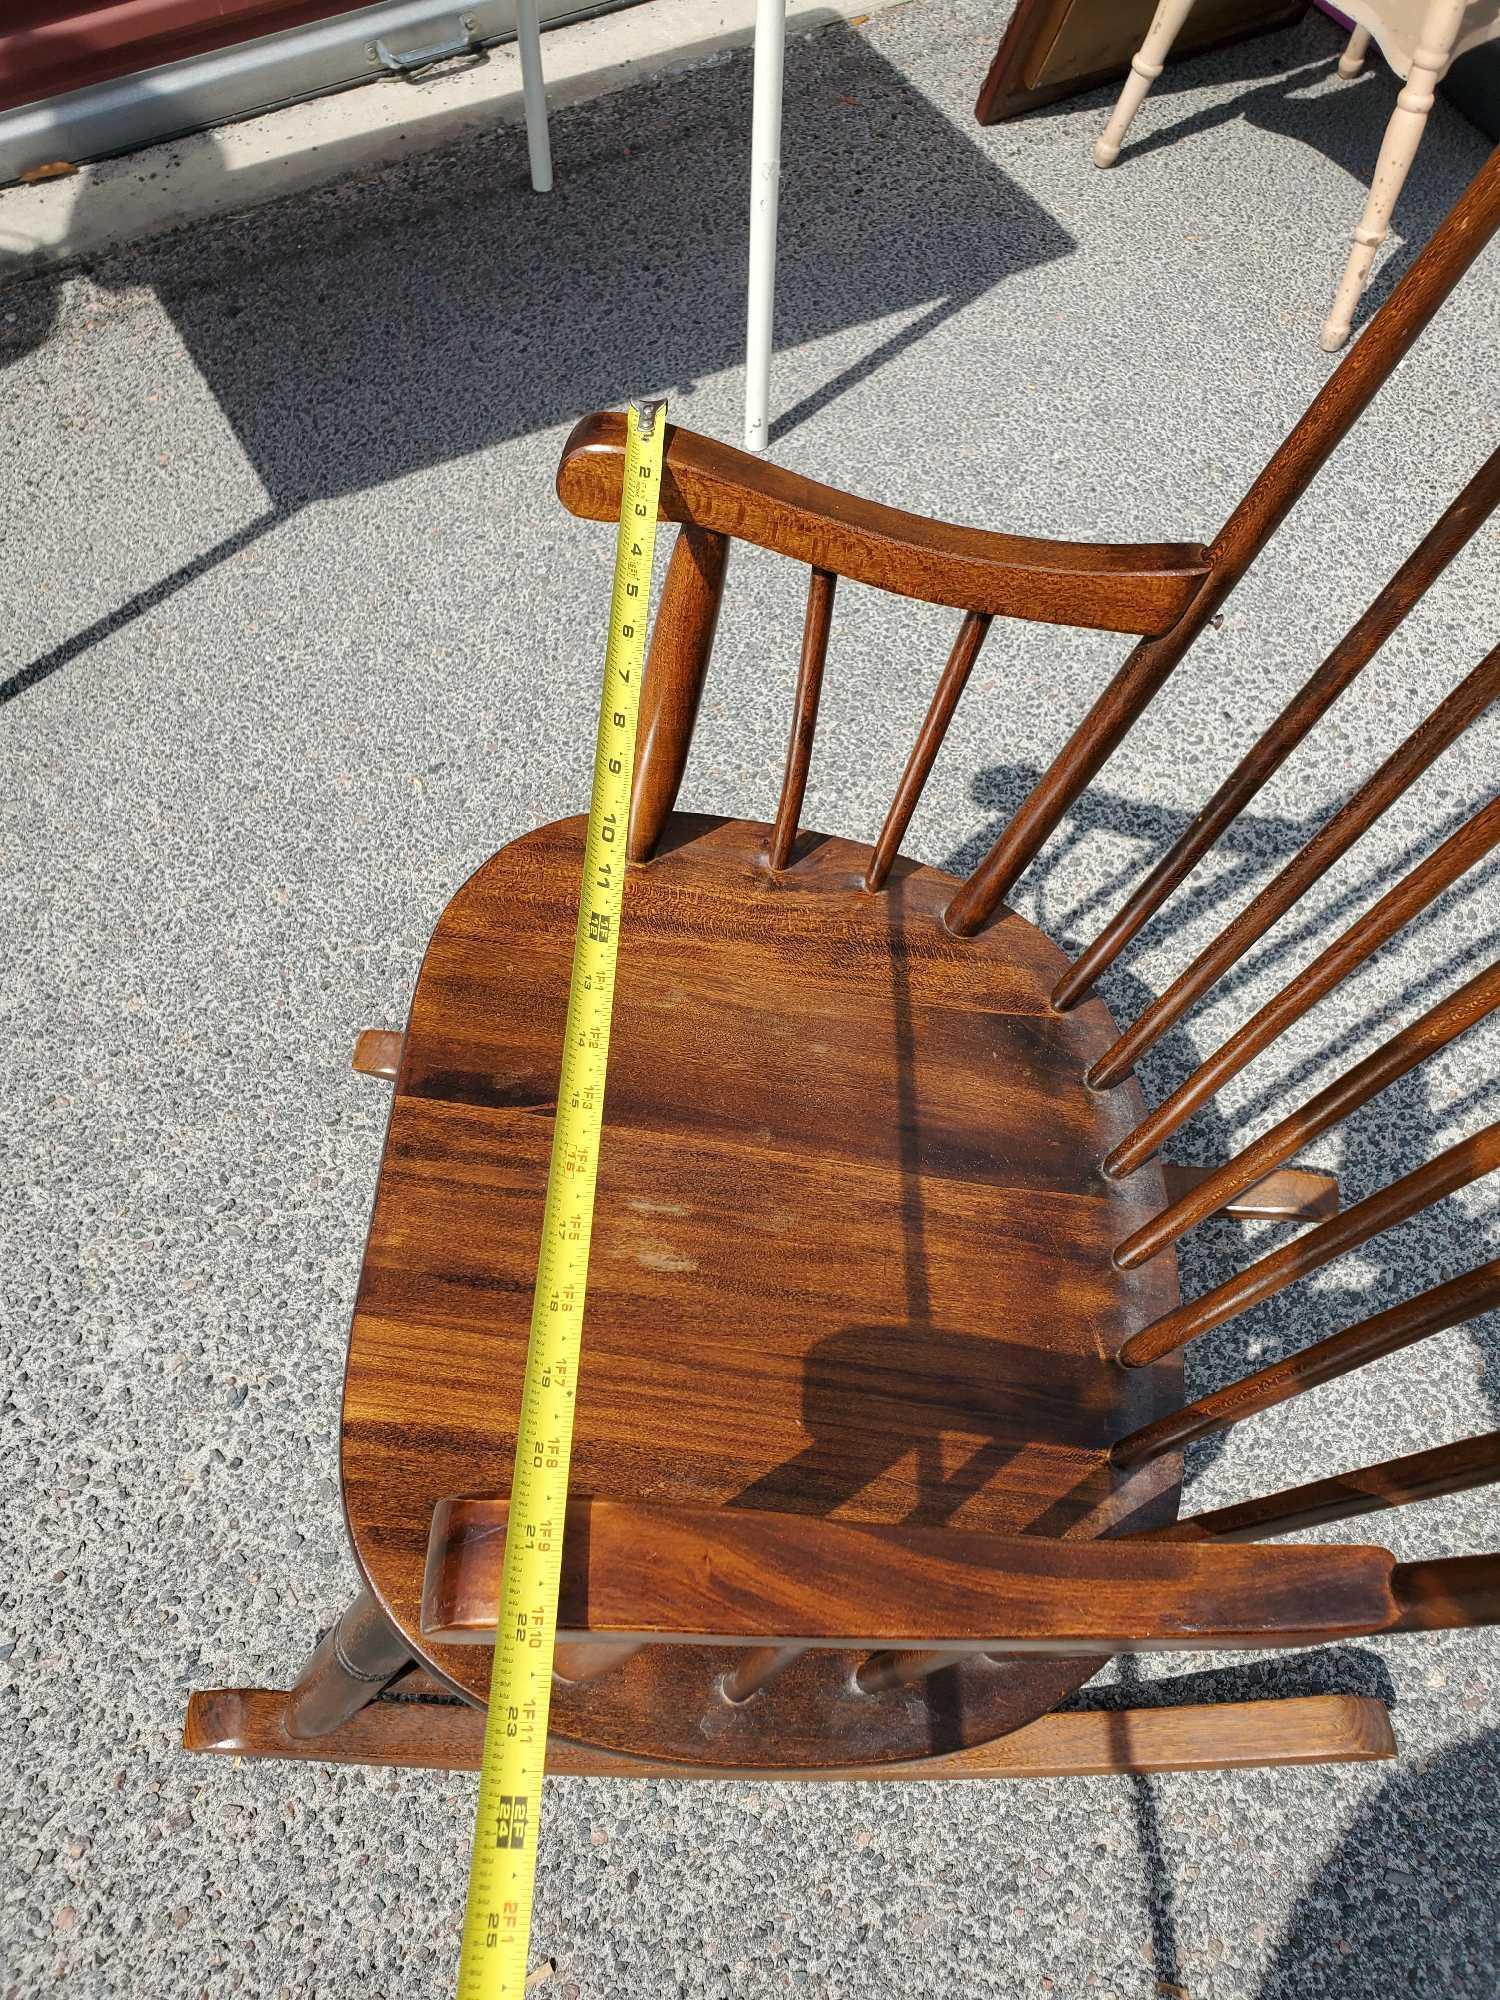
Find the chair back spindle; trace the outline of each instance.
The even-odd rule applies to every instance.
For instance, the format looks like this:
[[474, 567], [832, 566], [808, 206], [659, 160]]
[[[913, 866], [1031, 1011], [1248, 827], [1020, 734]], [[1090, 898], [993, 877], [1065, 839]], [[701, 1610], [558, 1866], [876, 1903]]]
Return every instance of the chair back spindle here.
[[1500, 1262], [1499, 1258], [1325, 1338], [1296, 1353], [1127, 1436], [1112, 1447], [1111, 1460], [1118, 1468], [1133, 1466], [1233, 1426], [1241, 1420], [1500, 1305]]
[[953, 901], [946, 922], [957, 935], [970, 935], [991, 917], [1075, 801], [1123, 739], [1289, 512], [1500, 225], [1500, 157], [1500, 150], [1491, 156], [1417, 259], [1230, 516], [1210, 551], [1210, 575], [1171, 631], [1140, 643]]
[[1121, 1268], [1134, 1269], [1222, 1208], [1240, 1192], [1256, 1184], [1306, 1146], [1500, 1007], [1500, 964], [1496, 962], [1403, 1029], [1309, 1101], [1177, 1199], [1120, 1244], [1114, 1258]]
[[960, 1662], [965, 1655], [955, 1651], [939, 1649], [921, 1649], [901, 1650], [883, 1649], [870, 1653], [855, 1671], [854, 1682], [861, 1693], [871, 1695], [927, 1678]]
[[810, 573], [803, 639], [785, 771], [769, 846], [769, 866], [774, 873], [786, 868], [791, 860], [803, 804], [813, 748], [837, 582], [835, 573], [815, 565]]
[[970, 611], [965, 616], [916, 741], [903, 770], [893, 801], [876, 841], [866, 875], [866, 888], [874, 893], [883, 888], [982, 647], [992, 621], [988, 614]]
[[720, 1691], [724, 1699], [733, 1704], [745, 1703], [804, 1654], [808, 1648], [800, 1645], [746, 1648], [720, 1683]]
[[1497, 1121], [1349, 1208], [1258, 1260], [1245, 1271], [1163, 1317], [1130, 1338], [1120, 1350], [1120, 1361], [1127, 1367], [1143, 1366], [1282, 1291], [1285, 1287], [1500, 1167], [1500, 1125]]
[[1442, 894], [1500, 844], [1500, 799], [1493, 800], [1470, 818], [1388, 892], [1232, 1036], [1105, 1158], [1101, 1168], [1108, 1179], [1132, 1172], [1228, 1081]]
[[1498, 645], [1390, 756], [1280, 872], [1159, 997], [1147, 1007], [1087, 1074], [1092, 1088], [1107, 1089], [1123, 1079], [1145, 1053], [1263, 937], [1406, 792], [1409, 788], [1500, 696], [1500, 649]]
[[1078, 1003], [1253, 799], [1338, 698], [1347, 690], [1444, 570], [1500, 504], [1500, 450], [1496, 449], [1374, 601], [1247, 753], [1196, 818], [1146, 876], [1112, 920], [1079, 956], [1053, 992], [1053, 1005], [1064, 1011]]

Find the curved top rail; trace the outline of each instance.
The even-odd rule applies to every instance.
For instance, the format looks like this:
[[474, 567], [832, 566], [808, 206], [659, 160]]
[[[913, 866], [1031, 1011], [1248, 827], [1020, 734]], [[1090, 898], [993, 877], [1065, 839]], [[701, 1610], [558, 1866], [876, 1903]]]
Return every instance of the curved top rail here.
[[[692, 432], [668, 425], [660, 516], [738, 538], [874, 587], [974, 612], [1144, 635], [1163, 632], [1175, 622], [1209, 574], [1209, 557], [1199, 544], [1117, 544], [1046, 540], [941, 523], [844, 493]], [[560, 500], [576, 516], [601, 520], [619, 517], [626, 430], [620, 413], [600, 412], [579, 421], [564, 448], [556, 480]]]

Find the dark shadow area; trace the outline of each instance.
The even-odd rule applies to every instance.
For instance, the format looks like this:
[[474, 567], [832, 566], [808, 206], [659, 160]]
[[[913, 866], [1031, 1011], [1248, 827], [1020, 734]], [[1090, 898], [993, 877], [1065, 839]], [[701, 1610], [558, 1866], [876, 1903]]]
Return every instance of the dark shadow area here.
[[[1062, 1704], [1065, 1709], [1108, 1712], [1138, 1708], [1170, 1708], [1338, 1693], [1375, 1697], [1394, 1707], [1396, 1692], [1384, 1659], [1373, 1651], [1353, 1646], [1331, 1646], [1296, 1654], [1283, 1653], [1233, 1666], [1164, 1678], [1147, 1678], [1129, 1656], [1118, 1660], [1116, 1681], [1106, 1686], [1091, 1686]], [[1162, 1833], [1154, 1779], [1143, 1774], [1129, 1778], [1134, 1829], [1143, 1867], [1151, 1929], [1152, 1970], [1159, 1989], [1184, 1990], [1170, 1859]]]
[[1500, 1819], [1494, 1808], [1500, 1777], [1500, 1730], [1489, 1729], [1444, 1750], [1418, 1768], [1397, 1770], [1359, 1811], [1335, 1851], [1306, 1889], [1257, 2000], [1390, 2000], [1393, 1995], [1428, 1996], [1436, 2000], [1494, 2000], [1500, 1963]]
[[[735, 1496], [734, 1506], [829, 1514], [910, 1454], [916, 1454], [919, 1502], [907, 1518], [913, 1523], [941, 1525], [1027, 1446], [1043, 1438], [1061, 1448], [1098, 1452], [1114, 1440], [1121, 1398], [1114, 1373], [1095, 1357], [1040, 1350], [989, 1335], [936, 1326], [927, 1316], [903, 1323], [848, 1328], [811, 1346], [804, 1362], [802, 1419], [810, 1438], [803, 1451]], [[960, 1466], [944, 1471], [943, 1444], [972, 1439], [972, 1447]], [[908, 1227], [905, 1245], [920, 1244], [920, 1236]], [[1089, 1498], [1083, 1494], [1073, 1512], [1088, 1512]]]
[[[940, 1525], [1030, 1445], [1042, 1438], [1063, 1449], [1099, 1454], [1114, 1440], [1130, 1385], [1092, 1353], [1024, 1344], [987, 1332], [936, 1325], [929, 1276], [924, 1173], [932, 1170], [922, 1124], [903, 871], [897, 869], [884, 893], [885, 935], [890, 966], [895, 1098], [901, 1185], [901, 1267], [906, 1317], [897, 1323], [850, 1326], [810, 1347], [803, 1366], [802, 1421], [810, 1441], [801, 1452], [737, 1495], [735, 1505], [828, 1514], [911, 1454], [916, 1460], [918, 1497], [910, 1521]], [[964, 1439], [968, 1453], [956, 1467], [945, 1469], [944, 1445]], [[1089, 1495], [1079, 1495], [1069, 1520], [1088, 1510]]]
[[[102, 260], [91, 274], [105, 289], [152, 285], [267, 494], [268, 515], [10, 677], [0, 697], [14, 696], [299, 510], [566, 423], [646, 390], [680, 391], [704, 374], [743, 366], [751, 69], [749, 52], [558, 113], [552, 123], [558, 186], [546, 197], [530, 191], [521, 132], [507, 128], [367, 180], [296, 198]], [[1073, 238], [853, 30], [837, 25], [787, 46], [777, 345], [791, 349], [897, 313], [912, 319], [776, 421], [777, 439], [1007, 277], [1071, 253]], [[9, 290], [0, 359], [31, 351], [47, 337], [65, 277], [45, 277]]]
[[1399, 1699], [1384, 1656], [1365, 1647], [1335, 1644], [1302, 1652], [1280, 1652], [1219, 1668], [1163, 1677], [1144, 1677], [1128, 1658], [1121, 1658], [1119, 1679], [1105, 1685], [1093, 1684], [1063, 1704], [1067, 1709], [1095, 1711], [1284, 1699], [1335, 1693], [1378, 1698], [1393, 1708]]
[[[1379, 1653], [1358, 1646], [1336, 1645], [1298, 1653], [1278, 1653], [1225, 1667], [1167, 1677], [1145, 1677], [1130, 1657], [1120, 1658], [1114, 1683], [1090, 1686], [1061, 1705], [1066, 1709], [1109, 1712], [1137, 1708], [1171, 1708], [1265, 1700], [1280, 1700], [1324, 1694], [1345, 1694], [1375, 1698], [1394, 1709], [1398, 1698], [1386, 1661]], [[1176, 1895], [1168, 1851], [1162, 1835], [1155, 1780], [1139, 1774], [1130, 1778], [1134, 1830], [1142, 1862], [1150, 1921], [1153, 1974], [1161, 1989], [1183, 1989], [1176, 1919]]]
[[[1133, 1774], [1129, 1779], [1134, 1829], [1144, 1875], [1151, 1932], [1152, 1968], [1159, 1991], [1181, 1991], [1181, 1962], [1176, 1912], [1176, 1890], [1162, 1832], [1154, 1785], [1149, 1775]], [[1118, 1660], [1118, 1686], [1127, 1697], [1134, 1697], [1145, 1684], [1133, 1659], [1125, 1657]]]

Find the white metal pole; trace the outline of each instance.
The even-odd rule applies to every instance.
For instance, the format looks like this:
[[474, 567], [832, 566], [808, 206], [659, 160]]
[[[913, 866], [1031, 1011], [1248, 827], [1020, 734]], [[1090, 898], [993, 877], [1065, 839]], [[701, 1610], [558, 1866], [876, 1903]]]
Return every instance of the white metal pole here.
[[531, 180], [534, 191], [542, 194], [552, 190], [553, 179], [544, 77], [542, 65], [538, 0], [517, 0], [517, 31]]
[[754, 54], [746, 367], [745, 444], [748, 451], [763, 452], [768, 446], [768, 417], [775, 286], [786, 0], [757, 0]]

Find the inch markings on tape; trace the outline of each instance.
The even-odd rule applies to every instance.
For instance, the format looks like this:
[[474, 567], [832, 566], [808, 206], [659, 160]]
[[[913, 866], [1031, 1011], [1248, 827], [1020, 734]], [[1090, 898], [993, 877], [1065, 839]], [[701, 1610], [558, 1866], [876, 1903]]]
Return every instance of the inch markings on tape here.
[[626, 841], [666, 425], [664, 401], [630, 405], [604, 677], [558, 1096], [517, 1438], [503, 1574], [457, 1988], [458, 2000], [521, 2000], [526, 1981], [575, 1399], [581, 1345], [624, 885]]

